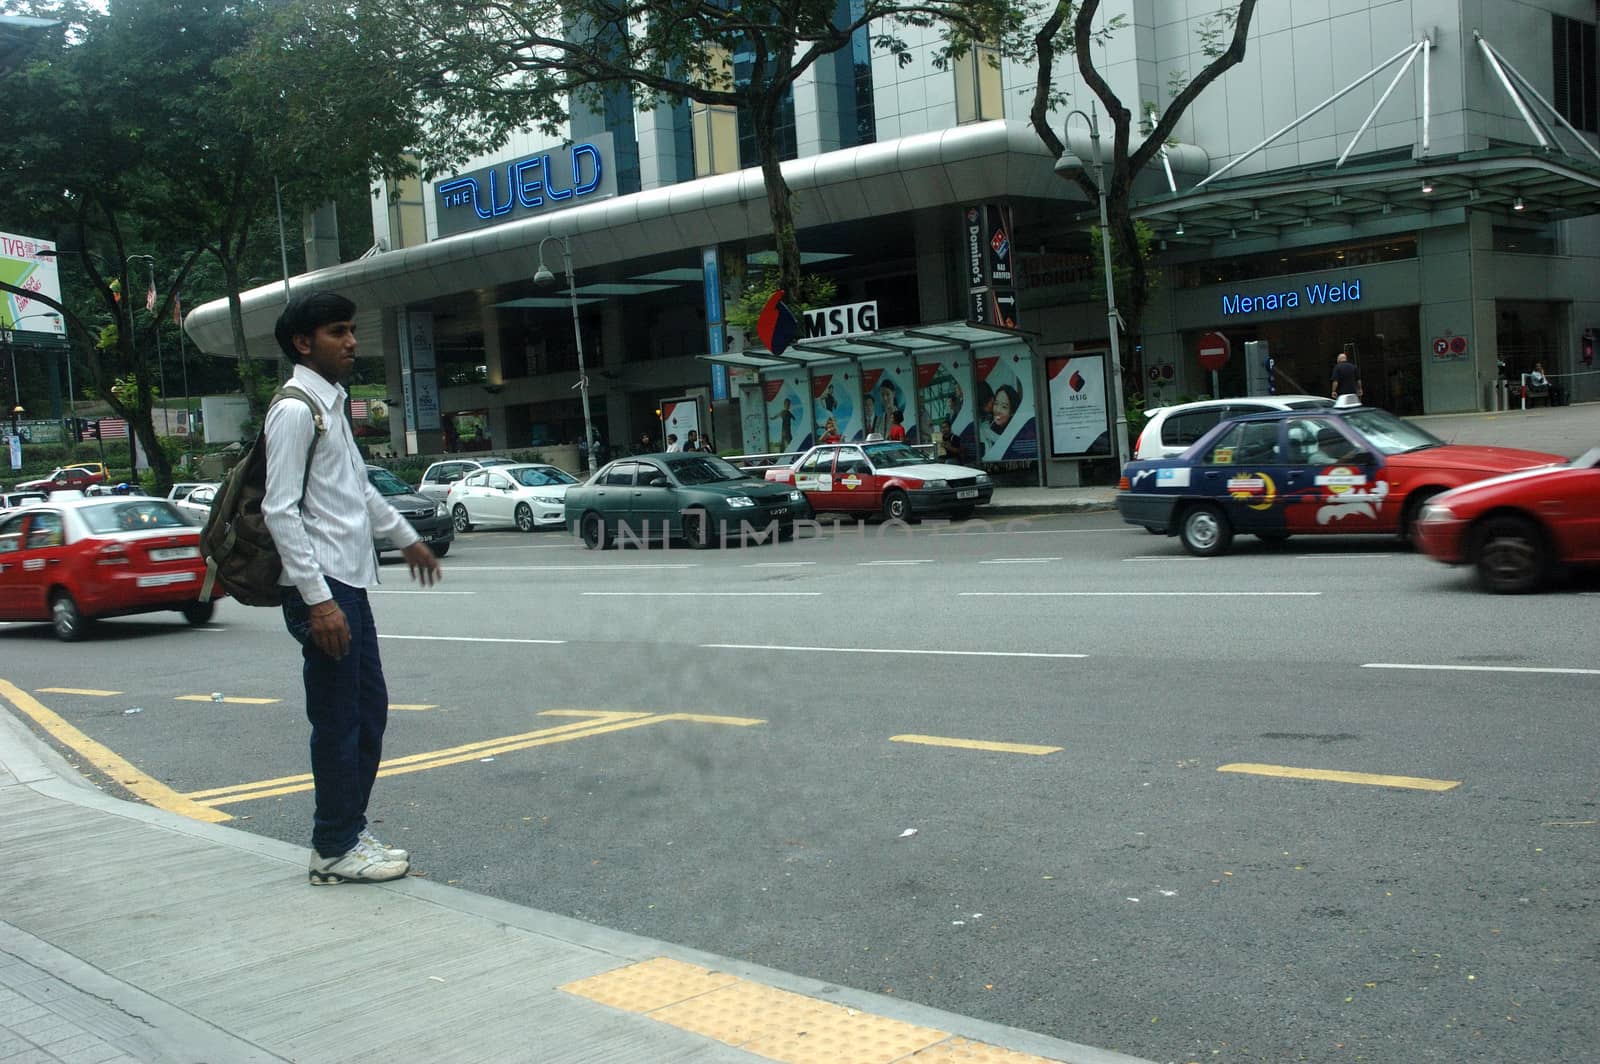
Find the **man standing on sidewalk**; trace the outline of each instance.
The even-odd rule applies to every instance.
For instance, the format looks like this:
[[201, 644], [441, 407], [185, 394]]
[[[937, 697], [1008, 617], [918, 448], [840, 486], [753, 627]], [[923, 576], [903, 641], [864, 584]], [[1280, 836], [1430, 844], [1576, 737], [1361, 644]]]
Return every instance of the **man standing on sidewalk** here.
[[388, 708], [388, 697], [367, 590], [378, 579], [374, 534], [399, 544], [413, 576], [427, 587], [440, 577], [439, 561], [411, 527], [370, 484], [344, 409], [348, 396], [341, 384], [355, 368], [355, 304], [331, 291], [294, 295], [275, 324], [275, 338], [295, 369], [287, 386], [305, 394], [320, 413], [294, 398], [274, 403], [266, 416], [267, 471], [262, 513], [282, 561], [283, 613], [288, 630], [302, 645], [315, 807], [309, 877], [313, 885], [383, 881], [404, 877], [410, 865], [406, 851], [385, 846], [367, 828], [366, 809], [379, 764]]

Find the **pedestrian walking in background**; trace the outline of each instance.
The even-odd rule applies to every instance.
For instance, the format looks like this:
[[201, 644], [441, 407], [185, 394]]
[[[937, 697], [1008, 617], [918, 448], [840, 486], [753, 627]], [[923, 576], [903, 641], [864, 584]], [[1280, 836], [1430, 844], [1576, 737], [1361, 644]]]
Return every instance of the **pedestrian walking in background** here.
[[1355, 363], [1350, 360], [1347, 352], [1341, 351], [1337, 356], [1332, 375], [1332, 397], [1336, 399], [1343, 395], [1354, 394], [1359, 398], [1364, 394], [1359, 370]]
[[366, 814], [381, 755], [389, 701], [367, 589], [378, 581], [375, 535], [399, 544], [414, 579], [430, 587], [441, 575], [438, 560], [409, 524], [369, 482], [345, 412], [348, 396], [341, 382], [355, 369], [355, 304], [334, 292], [315, 292], [293, 297], [276, 322], [275, 338], [295, 369], [287, 385], [305, 393], [319, 413], [298, 401], [278, 401], [268, 410], [263, 429], [267, 442], [267, 471], [262, 513], [282, 561], [282, 610], [287, 628], [301, 645], [314, 791], [314, 813], [309, 878], [313, 885], [386, 881], [406, 875], [410, 854], [380, 842], [370, 830]]

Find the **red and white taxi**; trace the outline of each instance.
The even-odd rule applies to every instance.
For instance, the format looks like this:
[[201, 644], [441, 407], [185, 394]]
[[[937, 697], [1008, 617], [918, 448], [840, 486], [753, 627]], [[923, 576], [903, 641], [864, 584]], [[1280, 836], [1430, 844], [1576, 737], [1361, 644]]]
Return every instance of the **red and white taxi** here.
[[804, 453], [793, 465], [767, 470], [766, 480], [793, 485], [802, 491], [815, 512], [877, 513], [889, 520], [906, 520], [932, 513], [945, 513], [957, 519], [969, 516], [975, 508], [991, 500], [993, 489], [991, 478], [979, 469], [934, 462], [902, 442], [821, 444]]
[[1462, 486], [1432, 498], [1422, 510], [1416, 529], [1419, 549], [1444, 563], [1475, 565], [1483, 588], [1498, 593], [1521, 593], [1537, 590], [1564, 565], [1600, 565], [1600, 446], [1570, 463], [1509, 474]]
[[197, 601], [205, 570], [199, 547], [199, 533], [168, 501], [144, 497], [100, 497], [40, 504], [0, 516], [0, 621], [51, 621], [59, 638], [71, 642], [82, 638], [96, 618], [171, 610], [179, 612], [195, 626], [210, 621], [215, 603]]

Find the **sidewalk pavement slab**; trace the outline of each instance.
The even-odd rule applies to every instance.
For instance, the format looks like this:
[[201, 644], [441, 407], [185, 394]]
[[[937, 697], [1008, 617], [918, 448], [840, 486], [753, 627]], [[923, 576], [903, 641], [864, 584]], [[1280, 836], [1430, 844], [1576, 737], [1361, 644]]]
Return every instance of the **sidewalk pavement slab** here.
[[[381, 885], [311, 888], [304, 848], [107, 796], [91, 786], [9, 712], [0, 712], [0, 1052], [0, 1058], [63, 1064], [373, 1060], [593, 1062], [597, 1064], [732, 1064], [759, 1060], [1062, 1061], [1077, 1064], [1140, 1064], [1133, 1058], [654, 941], [416, 878]], [[686, 989], [627, 1005], [631, 965], [647, 979], [663, 970]], [[756, 1011], [788, 1008], [814, 1031], [769, 1031], [760, 1039], [750, 1030], [751, 1001]], [[820, 1038], [827, 1023], [857, 1039], [844, 1055]]]

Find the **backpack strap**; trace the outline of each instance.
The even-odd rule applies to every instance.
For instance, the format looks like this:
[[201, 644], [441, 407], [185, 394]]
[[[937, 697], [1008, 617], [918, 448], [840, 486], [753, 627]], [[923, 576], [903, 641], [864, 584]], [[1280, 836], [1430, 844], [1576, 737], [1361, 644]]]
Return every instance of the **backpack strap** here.
[[[311, 411], [315, 430], [313, 439], [307, 454], [300, 497], [302, 501], [308, 488], [311, 471], [311, 464], [318, 444], [326, 433], [326, 425], [323, 411], [309, 395], [292, 382], [287, 382], [275, 392], [267, 410], [282, 400], [293, 398], [303, 403]], [[263, 434], [266, 429], [263, 423]]]

